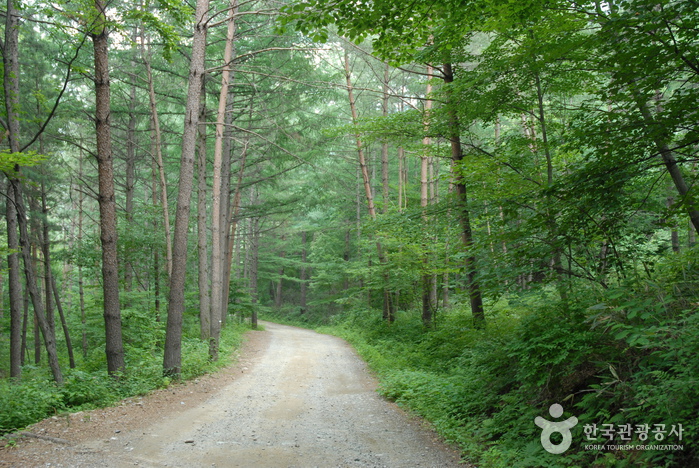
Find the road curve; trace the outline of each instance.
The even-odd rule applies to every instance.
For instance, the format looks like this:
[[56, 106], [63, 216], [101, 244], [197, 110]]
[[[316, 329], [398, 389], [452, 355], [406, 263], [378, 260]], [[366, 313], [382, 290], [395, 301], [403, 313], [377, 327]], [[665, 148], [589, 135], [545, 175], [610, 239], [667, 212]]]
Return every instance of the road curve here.
[[[298, 328], [264, 322], [267, 337], [265, 346], [254, 356], [244, 356], [243, 373], [206, 400], [189, 409], [167, 414], [139, 428], [124, 428], [110, 442], [99, 439], [83, 442], [62, 452], [60, 462], [52, 466], [242, 467], [247, 468], [379, 467], [398, 468], [461, 466], [457, 454], [437, 441], [433, 433], [375, 392], [376, 382], [367, 371], [366, 366], [347, 343], [338, 338]], [[69, 453], [75, 454], [73, 458], [64, 458]]]

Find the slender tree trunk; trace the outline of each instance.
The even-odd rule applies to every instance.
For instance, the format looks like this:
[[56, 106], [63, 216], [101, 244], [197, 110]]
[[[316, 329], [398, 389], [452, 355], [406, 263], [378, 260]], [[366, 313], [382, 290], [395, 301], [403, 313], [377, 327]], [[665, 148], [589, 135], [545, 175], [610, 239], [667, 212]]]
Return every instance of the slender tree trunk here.
[[[283, 247], [279, 254], [280, 262], [280, 267], [278, 271], [279, 278], [278, 278], [274, 294], [275, 308], [280, 309], [282, 305], [283, 281], [283, 276], [285, 271], [284, 266], [284, 261], [286, 257], [286, 253]], [[283, 234], [280, 239], [282, 244], [286, 241], [286, 236]]]
[[107, 364], [108, 372], [113, 376], [125, 370], [125, 362], [122, 338], [119, 290], [116, 213], [111, 136], [110, 82], [108, 60], [108, 31], [106, 25], [106, 3], [102, 0], [95, 0], [95, 6], [98, 17], [95, 28], [91, 34], [94, 46], [94, 56], [96, 100], [96, 111], [95, 116], [97, 144], [98, 179], [100, 223], [100, 236], [102, 248], [102, 272]]
[[55, 337], [54, 319], [49, 311], [51, 310], [52, 296], [58, 311], [65, 339], [67, 351], [69, 358], [69, 365], [71, 369], [76, 367], [70, 335], [65, 316], [60, 299], [59, 293], [51, 267], [51, 258], [48, 219], [48, 210], [46, 200], [45, 184], [43, 180], [40, 185], [41, 189], [42, 229], [42, 238], [40, 239], [44, 261], [44, 270], [46, 294], [46, 302], [47, 316]]
[[[373, 193], [364, 151], [364, 146], [358, 133], [355, 136], [360, 169], [370, 217], [375, 221], [376, 215]], [[344, 65], [347, 87], [348, 92], [353, 124], [357, 124], [358, 120], [358, 116], [351, 77], [349, 58], [347, 51], [344, 52]]]
[[230, 280], [233, 261], [233, 253], [234, 247], [238, 249], [237, 264], [240, 265], [240, 251], [239, 253], [240, 243], [235, 242], [238, 223], [238, 218], [240, 206], [242, 185], [243, 178], [246, 167], [247, 152], [248, 146], [247, 138], [243, 146], [239, 165], [237, 181], [234, 195], [229, 207], [228, 219], [230, 220], [230, 230], [228, 234], [229, 241], [227, 247], [226, 264], [224, 270], [224, 276], [223, 293], [224, 291], [223, 303], [228, 304], [230, 296]]
[[307, 232], [303, 230], [301, 234], [302, 240], [302, 254], [301, 261], [302, 263], [300, 273], [300, 305], [301, 313], [304, 314], [307, 308], [307, 291], [308, 269], [306, 265], [307, 261]]
[[[26, 287], [23, 292], [23, 315], [22, 320], [21, 355], [21, 366], [24, 366], [27, 352], [28, 352], [27, 336], [29, 324], [29, 305], [28, 290]], [[35, 335], [35, 342], [39, 341]]]
[[[20, 276], [18, 227], [17, 210], [14, 199], [13, 185], [10, 180], [7, 185], [6, 216], [8, 243], [8, 272], [10, 315], [10, 376], [18, 380], [21, 378], [22, 352], [22, 338], [21, 334], [22, 320], [22, 292]], [[19, 151], [19, 76], [20, 70], [18, 57], [19, 53], [19, 17], [13, 0], [7, 0], [7, 5], [3, 56], [4, 72], [3, 78], [5, 103], [10, 151], [14, 153]]]
[[[388, 141], [384, 141], [382, 144], [381, 154], [382, 190], [382, 213], [386, 214], [388, 212], [389, 202], [389, 169], [388, 146]], [[382, 84], [383, 86], [382, 113], [384, 117], [388, 117], [389, 97], [389, 78], [390, 66], [385, 64], [383, 80]]]
[[210, 358], [214, 361], [218, 359], [218, 350], [223, 317], [227, 312], [227, 304], [223, 304], [223, 271], [225, 255], [224, 248], [225, 233], [221, 222], [226, 218], [222, 213], [222, 185], [223, 143], [227, 102], [229, 91], [230, 67], [235, 33], [234, 0], [229, 11], [227, 34], [223, 60], [224, 66], [221, 77], [221, 85], [215, 130], [216, 135], [213, 168], [213, 183], [212, 192], [213, 196], [212, 213], [212, 254], [211, 311]]
[[[666, 142], [657, 133], [653, 133], [654, 144], [667, 170], [670, 175], [674, 185], [682, 200], [682, 201], [689, 201], [690, 189], [685, 180], [681, 170], [673, 153]], [[644, 122], [647, 128], [657, 128], [657, 124], [646, 103], [637, 91], [634, 95], [638, 109], [643, 117]], [[687, 213], [695, 229], [699, 231], [699, 210], [695, 204], [691, 203], [687, 203], [686, 207]]]
[[[84, 279], [81, 263], [78, 266], [78, 283], [79, 303], [81, 319], [82, 343], [82, 354], [86, 359], [88, 352], [87, 332], [84, 289]], [[78, 244], [82, 246], [83, 236], [83, 216], [84, 194], [82, 190], [78, 190]], [[78, 163], [78, 180], [81, 180], [83, 176], [83, 155], [81, 150]]]
[[184, 299], [184, 292], [187, 264], [187, 241], [189, 224], [190, 206], [193, 178], [201, 84], [205, 70], [206, 25], [208, 20], [209, 0], [197, 0], [189, 77], [189, 81], [183, 133], [176, 218], [174, 235], [172, 273], [170, 277], [168, 312], [163, 365], [164, 373], [179, 378], [181, 371], [181, 349], [182, 323], [185, 306]]
[[[226, 326], [230, 288], [232, 260], [232, 244], [235, 240], [231, 237], [233, 229], [231, 189], [231, 185], [233, 154], [233, 145], [234, 95], [234, 88], [233, 84], [235, 75], [232, 60], [227, 66], [230, 72], [228, 89], [229, 95], [227, 101], [227, 106], [225, 114], [223, 136], [223, 147], [221, 201], [222, 206], [221, 213], [221, 230], [223, 234], [223, 267], [222, 304], [226, 311], [222, 316], [222, 328]], [[238, 0], [231, 0], [231, 10], [234, 22], [238, 12]], [[235, 30], [231, 47], [231, 57], [235, 56]], [[251, 135], [246, 134], [246, 139]], [[248, 145], [244, 145], [244, 150]]]
[[[363, 144], [359, 134], [355, 134], [357, 150], [360, 170], [363, 182], [365, 194], [367, 202], [369, 214], [372, 220], [376, 220], [377, 217], [374, 202], [374, 197], [365, 157]], [[351, 73], [348, 53], [345, 49], [344, 56], [344, 66], [346, 81], [353, 124], [357, 124], [358, 120], [358, 116], [351, 78]], [[395, 318], [390, 293], [386, 285], [388, 284], [388, 271], [382, 273], [385, 285], [383, 289], [383, 318], [389, 322], [393, 322]], [[380, 242], [378, 240], [376, 243], [379, 260], [382, 267], [386, 264], [386, 259]]]
[[[160, 322], [160, 250], [157, 245], [152, 249], [153, 261], [153, 280], [154, 300], [155, 318], [156, 322]], [[157, 210], [159, 196], [157, 174], [157, 163], [154, 157], [152, 158], [151, 165], [151, 202], [153, 207]], [[157, 217], [154, 216], [152, 222], [153, 232], [158, 232], [158, 222]], [[155, 154], [155, 143], [152, 139], [151, 144], [151, 149], [153, 154]]]
[[[211, 335], [211, 291], [208, 244], [207, 197], [207, 133], [206, 126], [200, 125], [198, 129], [198, 191], [197, 216], [198, 238], [197, 246], [198, 250], [198, 276], [200, 320], [200, 339], [208, 341]], [[206, 111], [205, 88], [206, 80], [202, 79], [202, 84], [199, 117], [200, 121], [205, 121]]]
[[[126, 166], [125, 209], [126, 221], [128, 226], [133, 225], [134, 210], [135, 174], [136, 146], [136, 125], [137, 121], [136, 108], [136, 87], [133, 83], [130, 88], [129, 105], [129, 110], [127, 126], [126, 143]], [[132, 289], [133, 276], [134, 268], [130, 256], [127, 256], [124, 265], [124, 290], [128, 292]]]
[[7, 213], [6, 217], [8, 241], [8, 248], [11, 252], [8, 256], [8, 266], [10, 310], [10, 376], [18, 381], [21, 377], [22, 353], [22, 311], [23, 307], [22, 294], [22, 290], [20, 278], [19, 249], [19, 239], [17, 231], [17, 213], [11, 188], [11, 184], [8, 183]]
[[[251, 326], [254, 330], [258, 328], [258, 316], [257, 312], [258, 296], [259, 261], [260, 222], [260, 218], [256, 217], [252, 219], [251, 255], [250, 282], [250, 288], [252, 307]], [[255, 199], [258, 197], [255, 194]]]
[[17, 217], [19, 228], [19, 239], [22, 255], [24, 262], [24, 268], [27, 288], [31, 299], [38, 327], [41, 331], [47, 353], [49, 366], [51, 370], [54, 380], [60, 385], [64, 382], [59, 364], [57, 354], [55, 337], [52, 327], [47, 319], [41, 295], [37, 287], [37, 281], [34, 264], [32, 260], [31, 245], [26, 221], [27, 217], [22, 200], [21, 187], [19, 180], [15, 178], [11, 180], [14, 202], [17, 209]]
[[[351, 233], [350, 229], [345, 229], [345, 237], [343, 257], [344, 263], [348, 264], [350, 259]], [[349, 290], [349, 279], [345, 274], [343, 282], [343, 290]]]
[[[165, 173], [164, 161], [163, 161], [160, 123], [157, 107], [155, 88], [150, 60], [150, 52], [146, 52], [142, 45], [142, 53], [145, 67], [149, 90], [149, 102], [151, 114], [151, 127], [152, 143], [154, 150], [154, 156], [157, 162], [161, 189], [160, 191], [163, 216], [166, 251], [166, 259], [168, 278], [171, 276], [173, 259], [171, 233], [171, 225], [169, 211], [167, 184]], [[142, 44], [145, 42], [144, 35], [142, 34]]]
[[69, 367], [72, 369], [76, 368], [76, 364], [74, 354], [72, 342], [66, 318], [60, 299], [59, 291], [55, 281], [55, 277], [51, 275], [50, 279], [56, 305], [65, 339], [67, 351], [69, 359]]
[[[428, 221], [427, 211], [428, 201], [428, 182], [429, 156], [431, 139], [428, 135], [430, 124], [429, 120], [432, 107], [432, 101], [429, 97], [432, 92], [432, 85], [430, 81], [432, 79], [433, 71], [432, 65], [427, 67], [428, 81], [426, 92], [427, 98], [424, 109], [423, 125], [425, 132], [422, 142], [423, 146], [420, 158], [421, 165], [420, 180], [420, 198], [421, 202], [423, 226], [425, 231], [423, 234], [427, 239]], [[422, 281], [422, 319], [424, 327], [430, 327], [432, 324], [432, 315], [434, 305], [431, 292], [432, 288], [432, 282], [431, 275], [427, 271], [429, 267], [428, 245], [423, 244], [423, 270]]]
[[449, 123], [449, 136], [453, 166], [453, 179], [458, 202], [458, 214], [461, 226], [461, 239], [466, 254], [464, 268], [466, 274], [474, 325], [477, 329], [485, 327], [485, 317], [481, 289], [477, 278], [478, 274], [475, 253], [473, 252], [474, 246], [468, 203], [466, 183], [461, 172], [461, 167], [464, 157], [460, 137], [459, 119], [455, 109], [449, 86], [453, 81], [453, 71], [450, 63], [444, 63], [444, 81], [447, 86], [447, 100]]

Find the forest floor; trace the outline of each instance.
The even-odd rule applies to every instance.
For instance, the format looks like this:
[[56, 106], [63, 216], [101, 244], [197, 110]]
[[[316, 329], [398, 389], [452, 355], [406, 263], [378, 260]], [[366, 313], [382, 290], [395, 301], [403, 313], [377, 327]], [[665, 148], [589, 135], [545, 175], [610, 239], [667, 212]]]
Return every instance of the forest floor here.
[[29, 427], [14, 445], [0, 446], [0, 467], [119, 467], [123, 466], [168, 467], [297, 467], [301, 468], [324, 467], [460, 467], [458, 453], [441, 443], [436, 435], [421, 421], [408, 415], [375, 392], [377, 383], [364, 364], [347, 343], [337, 338], [294, 327], [265, 323], [265, 331], [250, 331], [236, 363], [222, 371], [187, 383], [174, 385], [146, 396], [122, 401], [119, 406], [53, 417]]

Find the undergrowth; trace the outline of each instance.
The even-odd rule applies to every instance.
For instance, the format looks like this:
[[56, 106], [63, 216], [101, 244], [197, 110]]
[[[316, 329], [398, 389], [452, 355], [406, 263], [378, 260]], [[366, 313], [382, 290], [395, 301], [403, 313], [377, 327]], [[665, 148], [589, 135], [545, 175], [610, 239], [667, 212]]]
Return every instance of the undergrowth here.
[[[579, 289], [564, 301], [533, 291], [524, 296], [511, 296], [490, 307], [487, 330], [473, 330], [471, 316], [457, 306], [442, 314], [437, 328], [424, 329], [418, 311], [400, 312], [394, 324], [384, 323], [378, 310], [354, 308], [330, 325], [316, 325], [317, 330], [346, 338], [379, 376], [381, 394], [429, 420], [446, 440], [459, 446], [465, 459], [484, 467], [699, 467], [696, 436], [699, 432], [699, 329], [697, 269], [693, 262], [679, 259], [658, 266], [658, 281], [637, 278], [605, 290]], [[572, 430], [572, 444], [563, 454], [545, 452], [540, 439], [543, 430], [533, 422], [537, 416], [557, 421], [575, 416], [578, 422]], [[566, 410], [558, 420], [549, 414], [549, 407], [556, 402]], [[601, 435], [604, 428], [615, 429], [611, 442]], [[629, 440], [621, 439], [623, 428], [631, 428]], [[590, 447], [608, 442], [606, 450]], [[639, 449], [639, 445], [655, 445], [655, 449]], [[559, 443], [561, 436], [553, 435], [552, 443]], [[681, 424], [683, 431], [681, 439], [676, 432]], [[657, 445], [668, 445], [671, 449], [660, 449]], [[644, 436], [643, 425], [650, 427]]]
[[[31, 366], [23, 366], [22, 382], [13, 382], [6, 379], [0, 380], [0, 435], [15, 432], [47, 417], [66, 412], [71, 412], [109, 406], [125, 398], [146, 394], [156, 389], [169, 386], [171, 382], [162, 372], [162, 352], [157, 346], [145, 347], [127, 345], [127, 371], [117, 379], [109, 376], [102, 370], [94, 370], [100, 364], [85, 362], [81, 369], [69, 369], [64, 372], [64, 384], [57, 387], [46, 370]], [[182, 380], [188, 380], [216, 370], [230, 364], [233, 351], [239, 347], [244, 333], [249, 327], [239, 324], [231, 324], [222, 330], [219, 358], [218, 362], [210, 362], [208, 355], [208, 343], [195, 338], [184, 338], [182, 345]], [[96, 354], [100, 360], [103, 353]]]

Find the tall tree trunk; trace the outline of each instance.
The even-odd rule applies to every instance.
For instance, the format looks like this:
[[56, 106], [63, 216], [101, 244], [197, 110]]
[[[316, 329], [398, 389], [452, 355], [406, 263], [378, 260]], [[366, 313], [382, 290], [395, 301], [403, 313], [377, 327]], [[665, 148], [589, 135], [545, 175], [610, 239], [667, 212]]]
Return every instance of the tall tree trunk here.
[[[22, 199], [21, 183], [19, 177], [19, 166], [15, 166], [14, 170], [7, 175], [9, 180], [7, 192], [8, 220], [8, 247], [13, 248], [20, 248], [23, 259], [27, 289], [32, 300], [37, 321], [42, 332], [48, 357], [49, 364], [54, 380], [60, 385], [63, 381], [57, 355], [55, 337], [45, 315], [42, 300], [37, 287], [35, 270], [31, 257], [31, 249], [27, 225], [27, 218]], [[5, 43], [3, 52], [4, 74], [3, 81], [5, 92], [8, 132], [11, 153], [19, 152], [19, 63], [18, 59], [19, 49], [19, 17], [13, 1], [7, 0]], [[18, 379], [21, 375], [21, 336], [19, 332], [21, 304], [19, 300], [19, 263], [17, 257], [10, 256], [7, 263], [10, 263], [11, 301], [11, 376]], [[19, 228], [19, 235], [17, 238], [17, 228]]]
[[[155, 318], [156, 322], [160, 322], [160, 250], [157, 245], [152, 249], [153, 261], [153, 288], [154, 300]], [[151, 165], [151, 202], [153, 207], [157, 210], [159, 196], [157, 174], [157, 163], [155, 158], [152, 158]], [[157, 217], [153, 216], [152, 223], [153, 232], [158, 232], [158, 222]], [[151, 149], [153, 154], [155, 154], [155, 142], [151, 139]]]
[[[234, 65], [232, 61], [227, 66], [230, 72], [228, 89], [229, 95], [227, 101], [227, 105], [224, 122], [223, 145], [221, 203], [222, 203], [221, 216], [221, 230], [223, 234], [223, 247], [224, 257], [222, 285], [222, 304], [226, 311], [222, 316], [222, 328], [226, 326], [228, 304], [229, 300], [232, 256], [233, 230], [231, 188], [233, 153], [234, 90]], [[234, 22], [238, 12], [238, 0], [231, 0], [231, 10]], [[231, 57], [235, 56], [235, 31], [231, 48]], [[245, 138], [250, 138], [248, 133]]]
[[23, 307], [22, 294], [22, 290], [20, 278], [19, 249], [19, 239], [17, 231], [17, 212], [12, 193], [11, 184], [8, 183], [8, 196], [6, 202], [6, 218], [8, 242], [8, 248], [11, 253], [8, 256], [8, 274], [10, 309], [10, 376], [18, 381], [21, 377], [22, 353], [22, 313]]
[[[129, 105], [129, 110], [127, 126], [126, 143], [126, 167], [125, 208], [126, 222], [129, 227], [132, 225], [134, 216], [135, 169], [136, 151], [136, 125], [137, 121], [136, 106], [136, 87], [133, 83], [130, 88]], [[124, 266], [124, 288], [126, 292], [131, 291], [132, 287], [134, 268], [130, 256], [127, 256]]]
[[[258, 316], [257, 312], [258, 296], [259, 261], [260, 222], [260, 218], [256, 217], [252, 219], [251, 245], [250, 286], [250, 290], [252, 306], [251, 325], [253, 329], [258, 329]], [[252, 188], [255, 190], [254, 198], [257, 199], [257, 191], [255, 187]]]
[[[81, 263], [78, 266], [78, 283], [79, 303], [81, 319], [82, 341], [82, 354], [85, 359], [88, 354], [87, 327], [86, 322], [86, 316], [84, 290], [84, 279]], [[83, 215], [84, 194], [82, 190], [78, 190], [78, 244], [82, 246], [83, 234]], [[78, 163], [78, 180], [81, 180], [83, 176], [83, 155], [81, 150]]]
[[213, 183], [212, 192], [213, 196], [212, 213], [212, 245], [211, 318], [211, 327], [209, 355], [212, 360], [217, 361], [220, 336], [223, 317], [227, 312], [227, 304], [223, 304], [223, 273], [225, 254], [224, 250], [225, 246], [224, 240], [227, 233], [223, 231], [222, 220], [226, 217], [222, 213], [222, 180], [223, 144], [225, 121], [229, 91], [230, 65], [232, 58], [233, 43], [235, 34], [235, 19], [234, 14], [235, 0], [233, 0], [229, 13], [227, 34], [223, 60], [224, 66], [221, 77], [221, 85], [215, 130], [216, 138], [215, 143], [213, 169]]
[[[656, 133], [658, 132], [652, 132], [654, 142], [657, 151], [665, 166], [682, 201], [690, 201], [690, 188], [686, 182], [676, 159], [667, 142]], [[647, 103], [642, 97], [639, 92], [634, 92], [634, 97], [638, 108], [643, 118], [644, 123], [648, 129], [659, 128], [650, 110]], [[699, 231], [699, 208], [693, 203], [687, 203], [686, 206], [687, 213], [693, 225], [695, 230]]]
[[[283, 246], [279, 254], [280, 265], [278, 272], [279, 277], [275, 289], [274, 294], [275, 308], [280, 309], [282, 305], [283, 281], [283, 276], [285, 271], [284, 266], [284, 261], [286, 257], [286, 253]], [[286, 241], [286, 236], [283, 234], [280, 239], [282, 244]], [[284, 226], [281, 227], [284, 229]]]
[[[377, 218], [371, 181], [369, 175], [364, 152], [364, 146], [359, 134], [355, 134], [355, 138], [357, 149], [360, 170], [362, 178], [369, 214], [373, 221]], [[344, 68], [351, 112], [353, 125], [356, 125], [358, 121], [358, 115], [354, 96], [348, 52], [344, 50]], [[393, 322], [395, 318], [391, 296], [387, 286], [388, 282], [388, 272], [384, 271], [382, 274], [385, 284], [383, 290], [383, 318], [389, 322]], [[386, 259], [380, 242], [378, 240], [376, 244], [379, 260], [382, 267], [386, 264]]]
[[[10, 376], [18, 380], [21, 378], [22, 352], [22, 312], [23, 308], [19, 258], [19, 246], [17, 210], [14, 200], [13, 183], [8, 181], [7, 190], [8, 196], [6, 202], [6, 218], [8, 241], [8, 273], [10, 312]], [[7, 0], [4, 47], [3, 54], [4, 74], [3, 78], [5, 103], [8, 128], [8, 138], [11, 152], [18, 152], [20, 148], [19, 141], [19, 76], [20, 70], [18, 57], [19, 53], [19, 16], [14, 4], [14, 0]]]
[[224, 270], [223, 295], [223, 303], [228, 304], [230, 296], [230, 281], [233, 262], [233, 253], [234, 247], [238, 249], [237, 264], [240, 265], [240, 243], [236, 243], [236, 232], [238, 224], [238, 218], [240, 206], [242, 185], [243, 178], [246, 166], [248, 143], [249, 134], [244, 143], [239, 165], [237, 181], [232, 202], [230, 203], [228, 217], [230, 221], [230, 229], [228, 233], [229, 241], [227, 245], [226, 264]]
[[55, 337], [52, 327], [47, 319], [41, 295], [37, 287], [37, 281], [34, 264], [32, 260], [31, 245], [26, 221], [27, 217], [22, 198], [20, 181], [16, 177], [11, 180], [12, 192], [11, 199], [14, 199], [17, 210], [17, 217], [19, 228], [19, 241], [23, 258], [26, 283], [30, 298], [31, 298], [38, 327], [43, 335], [44, 342], [47, 353], [48, 361], [54, 380], [60, 385], [64, 382], [59, 364], [57, 354]]
[[[29, 295], [28, 290], [29, 289], [25, 288], [23, 294], [23, 305], [22, 309], [23, 315], [22, 319], [21, 356], [21, 365], [23, 366], [25, 363], [26, 355], [28, 351], [27, 336], [28, 329], [29, 325]], [[39, 341], [35, 335], [35, 342]], [[38, 329], [37, 325], [34, 327]], [[33, 319], [33, 324], [35, 319]]]
[[458, 215], [461, 226], [461, 238], [465, 253], [464, 269], [466, 274], [472, 313], [475, 328], [485, 328], [485, 317], [481, 289], [477, 278], [478, 274], [477, 267], [471, 224], [466, 183], [462, 174], [461, 167], [464, 157], [460, 137], [459, 119], [455, 108], [451, 91], [449, 87], [454, 79], [451, 63], [445, 63], [443, 80], [447, 86], [447, 107], [449, 122], [449, 137], [451, 149], [454, 185], [458, 203]]
[[164, 374], [179, 378], [181, 371], [181, 348], [182, 324], [185, 305], [184, 300], [184, 293], [187, 264], [187, 240], [193, 179], [201, 85], [205, 70], [206, 29], [208, 20], [209, 0], [197, 0], [196, 7], [187, 99], [185, 112], [179, 180], [179, 186], [172, 256], [172, 272], [170, 280], [168, 311], [163, 366]]
[[54, 277], [51, 273], [50, 279], [56, 305], [65, 339], [67, 351], [69, 359], [69, 367], [72, 369], [76, 368], [76, 364], [74, 354], [72, 342], [66, 318], [60, 299], [59, 291]]
[[[382, 213], [385, 214], [388, 212], [389, 202], [389, 169], [388, 146], [388, 141], [383, 141], [381, 149], [381, 162], [382, 184]], [[385, 63], [384, 74], [382, 84], [383, 89], [382, 108], [382, 115], [387, 118], [388, 114], [389, 100], [389, 78], [390, 66]]]
[[53, 325], [53, 319], [49, 313], [52, 295], [58, 312], [64, 334], [69, 361], [69, 365], [71, 369], [76, 367], [70, 335], [65, 316], [60, 299], [58, 288], [51, 267], [51, 258], [48, 219], [48, 210], [46, 202], [45, 182], [42, 178], [41, 186], [42, 232], [41, 242], [44, 261], [44, 270], [46, 294], [46, 302], [47, 316], [55, 334], [55, 328]]
[[[432, 86], [431, 81], [433, 73], [433, 67], [429, 65], [427, 70], [428, 78], [428, 82], [426, 92], [427, 99], [425, 103], [423, 121], [423, 125], [425, 133], [422, 142], [423, 148], [420, 157], [421, 166], [420, 179], [420, 196], [422, 212], [423, 229], [426, 231], [422, 234], [427, 238], [428, 220], [427, 212], [428, 200], [428, 183], [430, 151], [431, 139], [428, 135], [430, 124], [429, 120], [432, 107], [432, 101], [429, 97], [432, 92]], [[423, 243], [423, 254], [422, 297], [422, 319], [424, 327], [430, 327], [432, 324], [434, 303], [432, 296], [432, 276], [427, 271], [429, 267], [429, 261], [428, 246]]]
[[[208, 242], [207, 190], [207, 127], [201, 124], [198, 129], [198, 184], [197, 223], [198, 275], [200, 322], [200, 339], [208, 341], [211, 335], [211, 290]], [[199, 117], [200, 121], [205, 121], [206, 111], [205, 87], [207, 79], [203, 79], [202, 84]]]
[[102, 0], [95, 0], [95, 7], [97, 15], [96, 25], [91, 34], [94, 46], [94, 55], [96, 103], [95, 121], [96, 128], [100, 225], [100, 237], [102, 248], [102, 272], [107, 365], [108, 371], [113, 376], [125, 370], [125, 360], [123, 348], [119, 294], [116, 211], [111, 138], [110, 82], [108, 60], [108, 30], [106, 24], [106, 3]]
[[144, 47], [145, 40], [143, 31], [141, 35], [142, 49], [142, 54], [146, 71], [149, 90], [149, 103], [151, 114], [151, 132], [154, 157], [157, 163], [161, 190], [160, 189], [161, 206], [163, 213], [166, 253], [166, 260], [168, 279], [171, 275], [173, 260], [171, 233], [171, 226], [169, 210], [167, 184], [164, 164], [162, 152], [162, 141], [160, 125], [160, 121], [158, 113], [154, 82], [150, 60], [150, 51], [146, 51]]
[[[305, 230], [301, 232], [302, 238], [302, 256], [301, 261], [302, 263], [300, 271], [300, 304], [301, 314], [305, 314], [307, 307], [307, 290], [308, 268], [306, 265], [307, 261], [307, 233]], [[349, 234], [349, 231], [346, 232]]]

